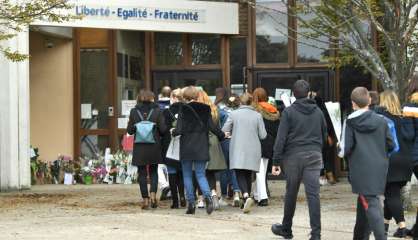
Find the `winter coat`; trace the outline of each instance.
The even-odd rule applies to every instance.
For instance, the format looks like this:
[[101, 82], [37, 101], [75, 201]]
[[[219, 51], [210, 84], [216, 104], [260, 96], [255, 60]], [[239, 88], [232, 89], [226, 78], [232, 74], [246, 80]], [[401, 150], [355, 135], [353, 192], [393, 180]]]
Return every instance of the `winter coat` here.
[[[169, 129], [176, 127], [173, 125], [176, 119], [176, 115], [178, 116], [179, 111], [181, 106], [183, 103], [178, 102], [180, 103], [175, 103], [171, 105], [163, 111], [163, 113], [166, 125]], [[167, 159], [165, 156], [166, 156], [167, 152], [171, 139], [171, 133], [167, 130], [166, 133], [162, 138], [162, 152], [164, 161], [164, 165], [165, 164], [172, 167], [178, 168], [182, 167], [179, 161]]]
[[374, 112], [369, 110], [358, 110], [348, 116], [344, 123], [339, 155], [341, 157], [346, 157], [349, 164], [349, 179], [352, 186], [353, 193], [364, 195], [381, 195], [385, 192], [385, 188], [389, 164], [388, 153], [392, 151], [395, 146], [387, 123], [385, 119]]
[[167, 127], [165, 123], [164, 117], [157, 104], [152, 103], [148, 102], [144, 102], [139, 104], [131, 110], [128, 124], [127, 131], [131, 135], [136, 133], [136, 129], [135, 124], [141, 121], [141, 120], [137, 111], [139, 110], [145, 119], [147, 118], [152, 108], [153, 110], [150, 120], [149, 121], [156, 123], [154, 130], [154, 138], [156, 142], [152, 144], [148, 143], [136, 143], [134, 144], [132, 164], [136, 166], [143, 166], [153, 164], [159, 164], [163, 163], [162, 153], [161, 148], [161, 136], [165, 134], [167, 130]]
[[224, 133], [212, 122], [211, 110], [208, 105], [196, 102], [191, 102], [187, 104], [181, 105], [179, 113], [176, 127], [173, 132], [174, 137], [180, 135], [180, 157], [181, 161], [209, 161], [209, 131], [210, 131], [217, 136], [219, 140], [224, 140]]
[[378, 111], [378, 113], [392, 120], [395, 125], [397, 138], [400, 148], [398, 152], [391, 154], [389, 161], [389, 166], [387, 180], [388, 183], [395, 182], [405, 182], [410, 181], [412, 174], [412, 148], [413, 142], [410, 137], [410, 133], [414, 132], [412, 121], [412, 119], [393, 115], [388, 112], [383, 108], [382, 111]]
[[304, 98], [302, 99], [298, 99], [289, 107], [288, 107], [283, 111], [277, 136], [274, 147], [273, 161], [273, 165], [278, 166], [283, 159], [296, 153], [312, 151], [322, 153], [322, 150], [327, 138], [327, 125], [323, 114], [319, 107], [317, 106], [315, 100]]
[[260, 168], [260, 163], [262, 155], [261, 152], [261, 145], [260, 140], [265, 139], [267, 134], [261, 114], [256, 111], [252, 106], [242, 106], [239, 108], [231, 112], [228, 119], [222, 129], [225, 132], [231, 132], [230, 155], [230, 169], [237, 169], [250, 170], [256, 172], [258, 172]]
[[209, 162], [207, 166], [207, 170], [223, 170], [227, 169], [226, 161], [224, 156], [220, 142], [217, 137], [213, 133], [209, 132], [209, 154], [210, 158]]
[[273, 155], [273, 150], [275, 141], [280, 123], [279, 116], [280, 115], [276, 108], [272, 105], [266, 102], [263, 102], [258, 105], [257, 104], [256, 110], [262, 115], [267, 135], [265, 139], [261, 140], [262, 152], [262, 156], [263, 158], [272, 159]]
[[411, 96], [411, 102], [407, 104], [406, 105], [403, 109], [403, 113], [404, 117], [407, 117], [412, 118], [412, 124], [411, 128], [415, 130], [411, 132], [411, 134], [410, 139], [414, 142], [413, 145], [412, 150], [413, 166], [418, 166], [418, 91]]

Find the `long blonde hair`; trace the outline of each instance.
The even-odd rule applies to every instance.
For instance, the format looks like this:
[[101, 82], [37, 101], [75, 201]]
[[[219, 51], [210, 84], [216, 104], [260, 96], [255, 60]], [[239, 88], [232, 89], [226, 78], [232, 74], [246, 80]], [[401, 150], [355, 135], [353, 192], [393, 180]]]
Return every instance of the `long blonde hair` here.
[[204, 104], [208, 105], [210, 107], [211, 111], [212, 118], [214, 122], [217, 122], [219, 118], [218, 109], [214, 103], [211, 100], [207, 94], [204, 90], [199, 90], [199, 96], [197, 101]]
[[393, 115], [400, 116], [402, 115], [400, 102], [398, 97], [396, 93], [394, 91], [390, 90], [386, 90], [380, 94], [380, 103], [379, 105], [386, 108], [387, 111]]

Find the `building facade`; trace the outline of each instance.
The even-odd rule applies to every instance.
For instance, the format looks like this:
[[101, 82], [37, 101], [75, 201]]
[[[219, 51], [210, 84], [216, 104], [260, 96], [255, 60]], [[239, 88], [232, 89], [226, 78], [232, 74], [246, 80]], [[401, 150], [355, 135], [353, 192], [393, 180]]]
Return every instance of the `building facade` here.
[[[214, 25], [213, 30], [204, 30], [175, 23], [178, 19], [172, 14], [169, 22], [159, 22], [142, 25], [127, 21], [126, 30], [113, 22], [108, 29], [100, 25], [100, 21], [81, 20], [84, 24], [47, 27], [42, 23], [31, 27], [29, 33], [27, 49], [31, 56], [29, 63], [16, 63], [29, 73], [20, 80], [24, 89], [18, 93], [26, 96], [27, 117], [24, 108], [18, 116], [27, 128], [27, 136], [17, 137], [23, 152], [31, 144], [39, 149], [42, 160], [54, 160], [59, 153], [76, 157], [80, 156], [93, 157], [108, 147], [118, 150], [125, 130], [129, 107], [133, 104], [139, 89], [146, 88], [158, 93], [162, 86], [168, 85], [174, 88], [190, 85], [202, 86], [211, 96], [218, 87], [227, 87], [236, 92], [264, 87], [273, 98], [277, 89], [290, 89], [294, 81], [302, 78], [310, 82], [313, 90], [317, 92], [327, 101], [342, 101], [343, 112], [349, 108], [349, 92], [353, 86], [362, 85], [372, 89], [373, 83], [369, 75], [354, 66], [348, 66], [338, 69], [331, 69], [326, 57], [338, 53], [330, 50], [329, 38], [305, 39], [296, 32], [309, 30], [298, 28], [297, 18], [288, 13], [288, 5], [295, 5], [297, 0], [258, 0], [253, 3], [215, 3], [233, 10], [211, 14], [212, 9], [204, 9], [211, 3], [199, 1], [196, 13], [204, 16], [206, 23]], [[197, 1], [171, 1], [171, 6], [167, 1], [158, 0], [149, 12], [156, 14], [164, 9]], [[9, 175], [7, 155], [3, 155], [0, 164], [2, 190], [8, 187]], [[129, 13], [120, 13], [120, 17], [141, 17], [139, 9]], [[18, 169], [25, 169], [23, 174], [27, 177], [28, 160], [21, 160]], [[341, 172], [345, 169], [341, 160], [336, 159], [337, 171]], [[0, 142], [0, 146], [11, 150], [11, 143]], [[1, 134], [4, 142], [15, 133], [11, 131], [9, 135]], [[237, 19], [220, 17], [224, 14], [237, 15]], [[7, 128], [7, 119], [0, 123], [2, 130]], [[223, 27], [233, 29], [228, 33], [222, 33]], [[87, 13], [81, 4], [77, 11]], [[16, 64], [3, 62], [3, 66], [9, 66]], [[28, 158], [24, 153], [19, 159]], [[115, 18], [109, 18], [108, 25]], [[14, 110], [12, 105], [7, 111]], [[22, 134], [18, 127], [15, 131]], [[233, 1], [215, 1], [220, 2], [237, 2]], [[118, 9], [113, 13], [118, 16]], [[9, 77], [8, 84], [13, 81]]]

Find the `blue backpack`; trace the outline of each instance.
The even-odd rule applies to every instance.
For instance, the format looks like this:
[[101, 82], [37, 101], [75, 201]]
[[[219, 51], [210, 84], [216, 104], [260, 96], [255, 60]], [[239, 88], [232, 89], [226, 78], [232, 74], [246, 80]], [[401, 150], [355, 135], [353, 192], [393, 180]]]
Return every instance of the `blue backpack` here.
[[385, 116], [381, 115], [386, 121], [390, 132], [394, 143], [395, 144], [395, 148], [389, 153], [389, 157], [390, 156], [395, 153], [399, 152], [400, 148], [399, 143], [397, 138], [397, 134], [395, 125], [394, 121], [390, 119]]
[[156, 124], [153, 122], [149, 121], [151, 116], [153, 112], [153, 108], [149, 113], [146, 120], [144, 120], [143, 116], [139, 110], [137, 110], [139, 116], [141, 121], [135, 124], [136, 128], [135, 139], [135, 143], [145, 143], [152, 144], [156, 143], [154, 136], [154, 129]]

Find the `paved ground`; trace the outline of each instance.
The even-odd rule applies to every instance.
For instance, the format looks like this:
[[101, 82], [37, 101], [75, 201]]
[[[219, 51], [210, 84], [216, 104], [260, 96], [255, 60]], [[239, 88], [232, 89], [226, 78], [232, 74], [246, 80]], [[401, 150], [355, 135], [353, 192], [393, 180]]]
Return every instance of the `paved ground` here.
[[[255, 208], [252, 213], [245, 215], [235, 208], [228, 207], [207, 217], [204, 210], [198, 210], [196, 216], [185, 216], [185, 209], [175, 210], [169, 210], [169, 202], [162, 202], [160, 208], [156, 210], [142, 211], [139, 206], [138, 185], [97, 185], [87, 186], [81, 185], [73, 186], [53, 185], [35, 186], [31, 190], [18, 193], [0, 193], [0, 239], [99, 239], [198, 239], [280, 239], [271, 235], [270, 228], [271, 224], [281, 219], [283, 212], [283, 204], [284, 182], [271, 182], [272, 196], [270, 207], [260, 208]], [[355, 197], [351, 192], [348, 184], [341, 183], [336, 186], [328, 186], [321, 189], [323, 225], [323, 239], [330, 240], [340, 240], [351, 239], [353, 225], [355, 217]], [[308, 239], [309, 229], [309, 221], [307, 208], [302, 187], [295, 219], [294, 229], [295, 239]], [[413, 187], [413, 202], [418, 205], [418, 187]], [[412, 224], [413, 214], [407, 213], [408, 225]], [[390, 231], [394, 232], [396, 226], [392, 224]]]

